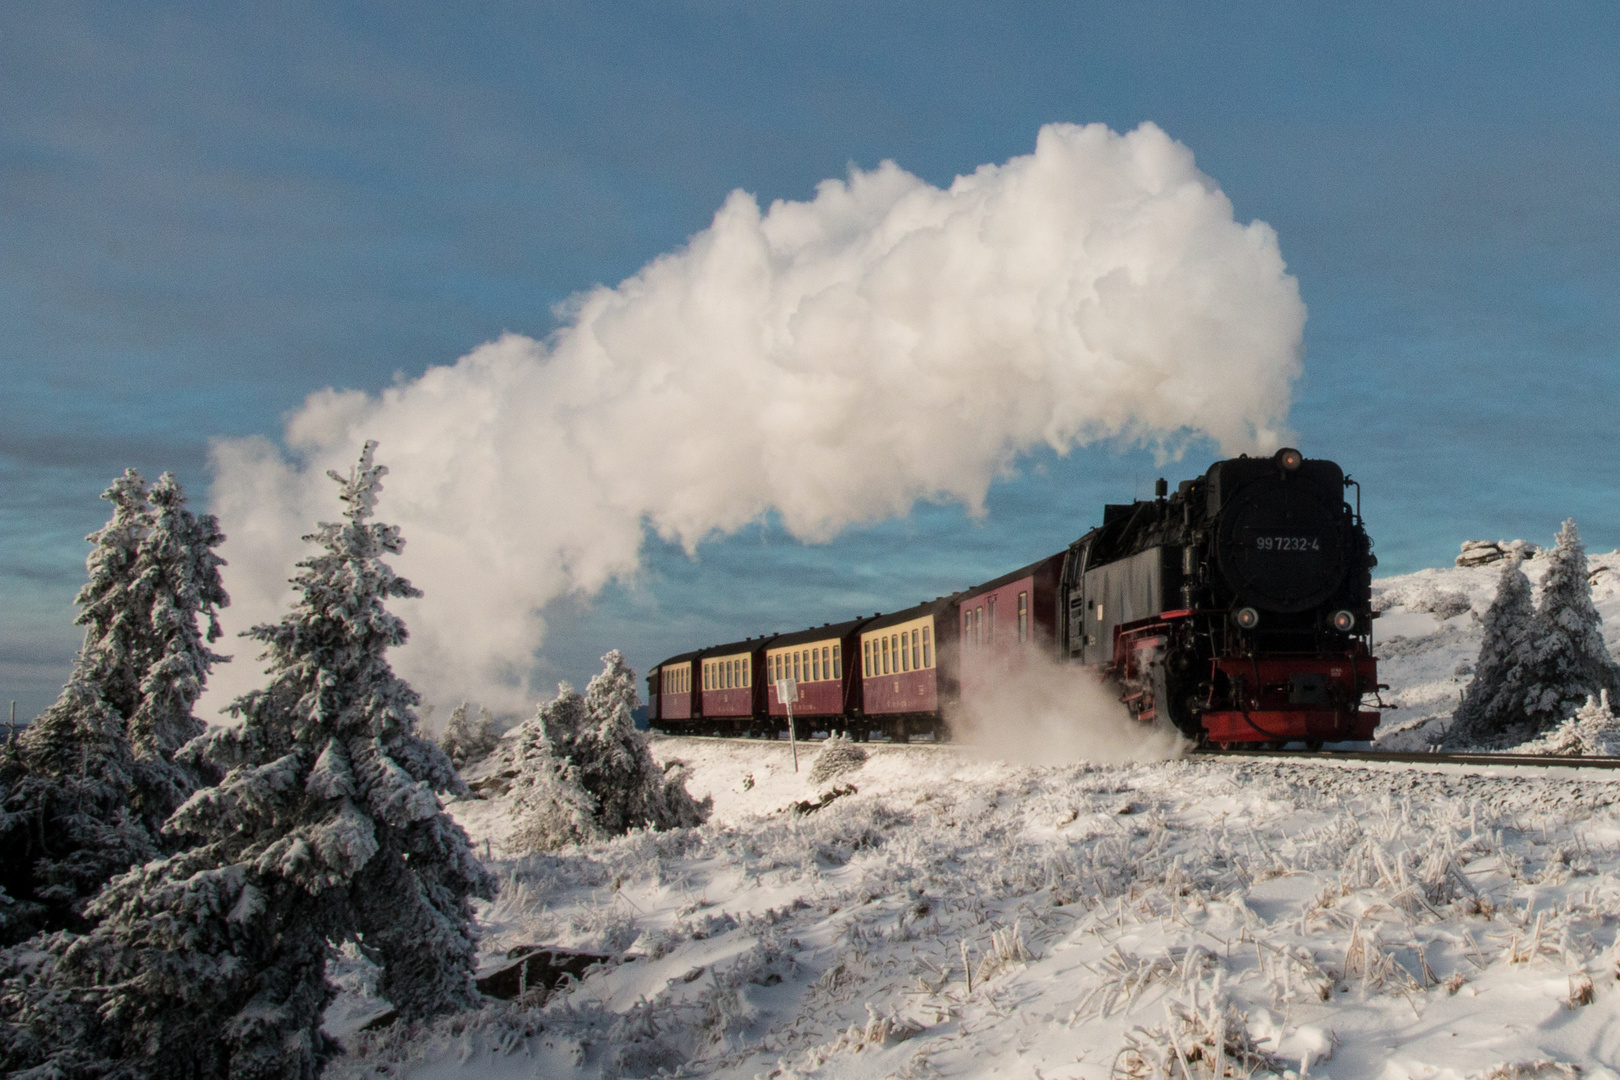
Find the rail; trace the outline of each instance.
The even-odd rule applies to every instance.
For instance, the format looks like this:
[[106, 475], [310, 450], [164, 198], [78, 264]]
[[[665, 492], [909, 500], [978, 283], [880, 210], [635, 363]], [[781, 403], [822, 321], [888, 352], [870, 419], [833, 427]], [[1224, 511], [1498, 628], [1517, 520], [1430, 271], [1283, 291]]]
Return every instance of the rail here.
[[[1535, 755], [1502, 753], [1464, 753], [1321, 750], [1220, 749], [1210, 747], [1191, 750], [1187, 756], [1194, 759], [1280, 759], [1312, 764], [1370, 763], [1550, 768], [1554, 767], [1608, 770], [1620, 769], [1620, 757]], [[862, 745], [869, 749], [909, 747], [914, 749], [970, 752], [979, 749], [969, 742], [919, 742], [897, 743], [886, 740], [874, 740]], [[786, 749], [786, 740], [759, 739], [735, 736], [671, 735], [654, 732], [664, 739], [697, 739], [709, 742], [729, 742], [757, 746], [764, 742], [781, 741]]]

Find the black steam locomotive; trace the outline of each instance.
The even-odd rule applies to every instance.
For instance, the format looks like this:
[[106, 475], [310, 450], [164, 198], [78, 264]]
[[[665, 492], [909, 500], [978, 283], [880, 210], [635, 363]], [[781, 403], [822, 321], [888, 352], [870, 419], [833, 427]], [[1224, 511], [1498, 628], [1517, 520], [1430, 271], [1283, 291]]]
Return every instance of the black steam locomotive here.
[[[1336, 464], [1285, 449], [1270, 457], [1225, 459], [1171, 493], [1160, 479], [1154, 500], [1105, 507], [1103, 522], [1062, 551], [985, 584], [899, 612], [722, 645], [669, 658], [648, 675], [652, 726], [673, 733], [778, 734], [791, 719], [800, 732], [841, 729], [862, 740], [875, 730], [901, 740], [919, 732], [947, 738], [953, 713], [995, 693], [1040, 659], [1083, 664], [1115, 687], [1131, 715], [1144, 722], [1167, 721], [1198, 741], [1220, 745], [1361, 740], [1370, 738], [1379, 714], [1361, 704], [1379, 689], [1370, 643], [1372, 546], [1359, 511], [1359, 489]], [[780, 699], [781, 680], [792, 680], [791, 701]], [[1344, 497], [1351, 485], [1357, 487], [1355, 508]]]

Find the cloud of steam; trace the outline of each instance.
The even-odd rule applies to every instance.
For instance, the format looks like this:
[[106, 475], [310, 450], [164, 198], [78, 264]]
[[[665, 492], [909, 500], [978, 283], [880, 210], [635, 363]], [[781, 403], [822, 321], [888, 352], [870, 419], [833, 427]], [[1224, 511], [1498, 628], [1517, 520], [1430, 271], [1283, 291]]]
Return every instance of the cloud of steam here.
[[[1122, 136], [1101, 125], [1043, 127], [1034, 154], [983, 167], [941, 190], [889, 163], [821, 184], [810, 202], [775, 201], [764, 214], [752, 196], [734, 191], [705, 230], [619, 285], [580, 294], [550, 342], [510, 334], [380, 394], [323, 389], [287, 422], [284, 451], [263, 438], [216, 444], [214, 504], [226, 528], [233, 629], [277, 617], [290, 599], [285, 580], [305, 550], [297, 538], [338, 511], [326, 468], [347, 469], [365, 438], [380, 440], [378, 459], [391, 467], [379, 513], [402, 526], [408, 546], [398, 565], [427, 595], [401, 607], [413, 637], [394, 662], [429, 697], [520, 707], [548, 602], [634, 575], [646, 528], [688, 548], [775, 511], [794, 536], [825, 541], [847, 525], [905, 514], [918, 499], [956, 500], [977, 513], [992, 481], [1040, 444], [1061, 451], [1102, 439], [1153, 444], [1166, 454], [1203, 435], [1230, 452], [1267, 452], [1279, 444], [1300, 357], [1305, 310], [1269, 225], [1235, 223], [1230, 203], [1182, 146], [1150, 123]], [[254, 664], [241, 662], [218, 669], [212, 703], [256, 683]]]
[[1017, 764], [1054, 765], [1080, 762], [1109, 763], [1164, 760], [1184, 755], [1193, 745], [1167, 722], [1146, 724], [1132, 719], [1117, 696], [1091, 670], [1032, 655], [1017, 677], [1000, 681], [983, 695], [962, 703], [948, 719], [953, 738], [989, 757]]

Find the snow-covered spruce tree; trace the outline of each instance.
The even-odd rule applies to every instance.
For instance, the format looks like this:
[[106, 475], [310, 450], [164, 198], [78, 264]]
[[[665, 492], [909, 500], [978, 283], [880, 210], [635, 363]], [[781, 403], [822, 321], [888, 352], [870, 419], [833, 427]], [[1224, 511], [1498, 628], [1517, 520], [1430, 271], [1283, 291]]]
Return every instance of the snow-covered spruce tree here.
[[511, 787], [511, 815], [515, 826], [508, 841], [513, 850], [526, 852], [554, 850], [570, 843], [582, 843], [604, 835], [596, 820], [597, 801], [584, 789], [579, 769], [568, 753], [580, 753], [580, 733], [587, 728], [585, 701], [568, 683], [561, 683], [555, 698], [539, 707], [536, 717], [524, 724], [517, 733], [514, 760], [519, 772]]
[[501, 738], [495, 729], [494, 718], [487, 709], [481, 707], [475, 717], [471, 715], [469, 703], [464, 701], [453, 710], [439, 739], [439, 744], [459, 770], [486, 758], [499, 744]]
[[175, 756], [179, 748], [204, 732], [205, 725], [192, 712], [213, 664], [224, 659], [207, 647], [221, 636], [217, 610], [230, 604], [218, 570], [225, 562], [213, 551], [225, 538], [214, 515], [193, 515], [186, 507], [185, 492], [171, 474], [166, 473], [150, 488], [151, 527], [139, 546], [134, 587], [145, 618], [143, 673], [136, 700], [126, 715], [129, 738], [136, 765], [136, 781], [131, 802], [154, 834], [198, 785], [195, 773]]
[[685, 771], [678, 763], [666, 771], [652, 758], [647, 737], [635, 729], [632, 712], [638, 703], [634, 674], [617, 649], [603, 657], [604, 670], [592, 679], [583, 698], [566, 685], [519, 731], [517, 761], [520, 772], [513, 785], [514, 847], [519, 850], [544, 850], [602, 835], [619, 835], [643, 826], [662, 830], [702, 824], [712, 808], [712, 800], [694, 801], [685, 786]]
[[1527, 724], [1523, 737], [1531, 737], [1556, 727], [1602, 691], [1607, 691], [1610, 700], [1620, 700], [1620, 671], [1609, 654], [1601, 632], [1601, 618], [1593, 604], [1584, 545], [1580, 541], [1575, 521], [1565, 520], [1552, 551], [1545, 555], [1549, 565], [1542, 581], [1541, 601], [1532, 624], [1530, 639], [1531, 666], [1526, 681], [1524, 710]]
[[1531, 659], [1530, 639], [1535, 613], [1529, 582], [1516, 555], [1507, 558], [1500, 573], [1497, 593], [1484, 619], [1484, 636], [1472, 676], [1445, 737], [1445, 745], [1452, 748], [1502, 745], [1505, 740], [1517, 741], [1513, 734], [1522, 729], [1526, 684]]
[[212, 515], [197, 518], [185, 509], [185, 492], [168, 473], [149, 492], [141, 475], [130, 469], [102, 495], [115, 506], [109, 524], [86, 538], [95, 546], [87, 560], [89, 579], [77, 596], [85, 638], [72, 675], [59, 700], [0, 754], [0, 885], [17, 903], [0, 906], [0, 942], [16, 941], [34, 929], [82, 928], [82, 904], [115, 874], [158, 853], [160, 825], [196, 786], [191, 771], [173, 761], [177, 747], [203, 730], [190, 711], [216, 656], [206, 648], [198, 620], [205, 622], [209, 641], [218, 636], [215, 610], [228, 602], [218, 577], [219, 558], [212, 551], [223, 538]]
[[193, 846], [117, 877], [90, 905], [94, 929], [66, 947], [57, 972], [98, 1004], [97, 1045], [131, 1077], [310, 1078], [336, 1048], [320, 1030], [321, 1015], [334, 994], [324, 970], [337, 944], [352, 939], [382, 967], [378, 988], [407, 1019], [472, 1004], [475, 944], [469, 898], [490, 895], [492, 884], [460, 829], [444, 812], [434, 792], [464, 789], [446, 756], [414, 731], [417, 695], [389, 669], [384, 653], [407, 638], [403, 623], [384, 608], [386, 599], [420, 594], [382, 560], [404, 546], [396, 527], [370, 521], [385, 468], [372, 464], [374, 444], [368, 443], [347, 479], [338, 475], [347, 522], [322, 524], [310, 537], [323, 551], [298, 565], [296, 607], [281, 621], [249, 632], [266, 646], [270, 683], [232, 703], [241, 727], [211, 729], [187, 750], [226, 774], [217, 786], [198, 791], [175, 813], [166, 830], [189, 839]]

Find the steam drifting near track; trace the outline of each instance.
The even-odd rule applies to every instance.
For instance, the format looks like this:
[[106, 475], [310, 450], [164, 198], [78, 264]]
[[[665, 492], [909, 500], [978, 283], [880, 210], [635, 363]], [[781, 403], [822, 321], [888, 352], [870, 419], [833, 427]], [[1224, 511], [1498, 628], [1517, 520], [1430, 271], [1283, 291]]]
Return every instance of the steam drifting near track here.
[[[323, 389], [287, 422], [284, 452], [262, 438], [216, 444], [214, 503], [224, 525], [233, 629], [270, 618], [283, 607], [299, 534], [332, 514], [323, 470], [351, 461], [364, 438], [380, 439], [379, 459], [391, 467], [380, 513], [401, 524], [409, 545], [398, 565], [427, 595], [400, 606], [413, 635], [395, 662], [432, 698], [496, 700], [495, 683], [506, 683], [511, 706], [527, 697], [521, 680], [544, 633], [545, 604], [635, 574], [646, 528], [693, 551], [706, 538], [736, 530], [774, 508], [794, 536], [824, 541], [849, 524], [905, 514], [918, 499], [953, 499], [977, 511], [992, 480], [1041, 443], [1060, 451], [1105, 438], [1173, 449], [1195, 435], [1213, 438], [1226, 453], [1269, 451], [1281, 443], [1306, 313], [1269, 225], [1235, 223], [1231, 205], [1185, 148], [1150, 123], [1122, 136], [1100, 125], [1043, 127], [1034, 154], [979, 168], [942, 191], [889, 163], [821, 184], [810, 202], [775, 201], [763, 214], [753, 196], [734, 191], [707, 229], [614, 288], [599, 287], [574, 298], [564, 326], [549, 342], [511, 334], [380, 394]], [[255, 682], [253, 664], [237, 662], [215, 676], [215, 702]]]

